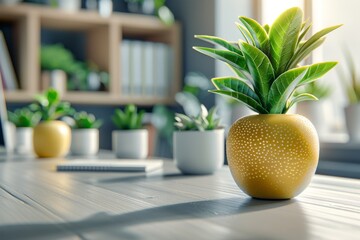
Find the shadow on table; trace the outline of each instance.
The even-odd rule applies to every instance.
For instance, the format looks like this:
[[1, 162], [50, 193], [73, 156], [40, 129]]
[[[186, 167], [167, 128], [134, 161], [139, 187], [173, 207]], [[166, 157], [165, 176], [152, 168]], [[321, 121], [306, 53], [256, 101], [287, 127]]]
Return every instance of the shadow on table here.
[[68, 237], [76, 235], [81, 239], [83, 234], [99, 231], [108, 231], [110, 228], [125, 238], [127, 233], [125, 228], [137, 225], [149, 223], [179, 220], [202, 219], [215, 219], [230, 216], [234, 216], [225, 223], [229, 224], [229, 228], [239, 231], [245, 230], [248, 233], [253, 231], [261, 233], [261, 226], [267, 227], [276, 225], [274, 229], [265, 229], [266, 233], [279, 230], [288, 232], [298, 239], [306, 239], [307, 233], [306, 220], [301, 207], [300, 203], [295, 200], [277, 201], [270, 201], [247, 198], [229, 198], [224, 199], [190, 202], [157, 207], [131, 212], [119, 215], [109, 215], [105, 213], [95, 214], [84, 220], [53, 224], [22, 224], [3, 226], [0, 227], [0, 236], [4, 239], [21, 239], [30, 237], [34, 239], [49, 239], [53, 237]]

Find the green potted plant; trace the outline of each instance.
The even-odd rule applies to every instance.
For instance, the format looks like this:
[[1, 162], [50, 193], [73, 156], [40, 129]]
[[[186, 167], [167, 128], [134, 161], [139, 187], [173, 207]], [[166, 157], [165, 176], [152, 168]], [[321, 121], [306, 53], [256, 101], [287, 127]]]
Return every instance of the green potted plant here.
[[33, 128], [37, 125], [41, 118], [41, 114], [38, 112], [34, 112], [29, 109], [29, 107], [25, 107], [20, 109], [16, 109], [14, 112], [8, 111], [8, 117], [9, 121], [13, 123], [16, 127], [15, 144], [15, 151], [19, 154], [33, 154]]
[[112, 132], [112, 146], [113, 150], [118, 158], [141, 159], [145, 159], [148, 155], [148, 131], [144, 128], [143, 123], [144, 111], [138, 111], [136, 106], [132, 104], [125, 106], [124, 112], [120, 109], [116, 109], [112, 117], [113, 124], [119, 129]]
[[133, 13], [150, 14], [154, 14], [166, 25], [171, 25], [175, 22], [173, 13], [171, 11], [165, 4], [166, 0], [124, 0], [127, 4], [128, 11]]
[[67, 77], [67, 73], [71, 71], [73, 66], [74, 60], [72, 53], [59, 44], [54, 44], [56, 45], [51, 45], [41, 46], [40, 55], [40, 62], [42, 70], [42, 88], [47, 89], [48, 87], [52, 87], [58, 91], [59, 93], [63, 93], [66, 89]]
[[212, 174], [224, 164], [224, 129], [219, 127], [220, 120], [216, 115], [216, 108], [213, 108], [208, 111], [204, 105], [201, 105], [201, 110], [198, 116], [189, 116], [177, 113], [175, 115], [175, 126], [178, 131], [174, 132], [173, 140], [174, 144], [174, 157], [177, 167], [185, 174]]
[[271, 26], [267, 25], [262, 26], [255, 20], [245, 17], [239, 17], [241, 24], [237, 24], [239, 30], [244, 35], [245, 41], [232, 42], [216, 37], [200, 35], [196, 38], [217, 44], [226, 49], [221, 49], [201, 47], [193, 47], [199, 52], [225, 62], [236, 73], [237, 77], [223, 77], [211, 79], [216, 88], [213, 93], [229, 96], [245, 104], [259, 114], [242, 118], [235, 122], [230, 129], [227, 140], [227, 158], [232, 175], [238, 185], [244, 192], [253, 197], [268, 199], [287, 199], [298, 195], [309, 183], [317, 167], [319, 152], [319, 140], [315, 129], [309, 120], [300, 115], [286, 113], [294, 104], [306, 100], [316, 100], [316, 97], [308, 93], [304, 93], [297, 96], [293, 94], [296, 89], [320, 78], [336, 65], [336, 62], [324, 62], [303, 66], [299, 65], [310, 53], [324, 42], [325, 35], [339, 27], [340, 25], [325, 28], [307, 39], [304, 39], [312, 24], [303, 21], [303, 13], [300, 8], [296, 7], [287, 10], [278, 17]]
[[71, 140], [71, 130], [69, 126], [62, 121], [57, 120], [64, 116], [69, 115], [73, 112], [70, 103], [61, 101], [59, 93], [55, 89], [51, 88], [43, 93], [36, 96], [35, 98], [36, 102], [31, 105], [32, 111], [41, 113], [41, 121], [34, 129], [33, 140], [34, 150], [38, 157], [45, 158], [61, 157], [66, 155], [69, 151]]
[[102, 121], [96, 119], [94, 115], [83, 111], [77, 112], [73, 114], [74, 123], [72, 127], [71, 136], [71, 146], [70, 150], [73, 155], [83, 155], [87, 156], [96, 155], [99, 149], [99, 129], [102, 125]]
[[340, 79], [345, 91], [347, 96], [348, 102], [344, 109], [345, 115], [346, 126], [349, 137], [349, 141], [354, 142], [360, 142], [360, 124], [359, 126], [360, 118], [360, 81], [357, 74], [355, 64], [353, 59], [349, 53], [347, 53], [346, 58], [346, 62], [347, 68], [346, 70], [339, 68], [338, 71]]
[[294, 97], [299, 95], [308, 93], [316, 97], [319, 101], [303, 101], [298, 103], [296, 107], [296, 113], [304, 116], [310, 120], [316, 129], [320, 139], [325, 138], [330, 133], [331, 123], [328, 118], [327, 115], [331, 109], [327, 100], [331, 94], [332, 90], [330, 86], [316, 81], [308, 84], [299, 89], [294, 93]]

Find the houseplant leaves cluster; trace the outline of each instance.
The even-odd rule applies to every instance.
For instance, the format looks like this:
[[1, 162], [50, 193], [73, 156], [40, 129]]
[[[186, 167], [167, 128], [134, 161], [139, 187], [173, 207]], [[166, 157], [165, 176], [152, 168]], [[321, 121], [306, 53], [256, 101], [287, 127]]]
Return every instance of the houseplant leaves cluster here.
[[101, 120], [97, 120], [95, 116], [92, 114], [87, 113], [87, 112], [82, 111], [80, 112], [76, 112], [74, 115], [73, 113], [74, 125], [73, 127], [79, 129], [97, 129], [101, 127], [102, 123], [102, 121]]
[[141, 129], [143, 126], [142, 122], [144, 115], [145, 112], [143, 110], [138, 112], [136, 105], [130, 104], [125, 107], [124, 111], [120, 109], [116, 109], [113, 116], [112, 115], [112, 120], [115, 125], [118, 129], [125, 130]]
[[23, 107], [25, 108], [17, 109], [13, 112], [9, 111], [8, 112], [9, 121], [13, 123], [17, 128], [28, 127], [32, 127], [36, 126], [39, 122], [41, 118], [41, 114], [38, 112], [34, 112], [29, 109], [29, 107]]
[[67, 115], [71, 115], [74, 111], [74, 110], [69, 102], [62, 102], [61, 99], [60, 95], [55, 89], [51, 88], [41, 94], [36, 95], [35, 98], [36, 102], [32, 104], [31, 104], [30, 108], [35, 112], [39, 112], [41, 114], [43, 122], [44, 121], [48, 121], [55, 120]]
[[303, 20], [303, 13], [300, 8], [296, 7], [287, 10], [278, 17], [271, 26], [267, 25], [263, 26], [253, 19], [245, 17], [239, 17], [241, 24], [237, 22], [237, 26], [246, 41], [231, 42], [214, 36], [198, 35], [194, 37], [223, 47], [225, 49], [221, 49], [202, 47], [194, 47], [194, 49], [206, 55], [224, 62], [236, 73], [236, 77], [223, 77], [211, 79], [216, 89], [210, 92], [229, 96], [243, 103], [256, 112], [263, 114], [285, 114], [295, 103], [307, 100], [318, 100], [315, 96], [309, 93], [302, 93], [298, 95], [294, 95], [295, 90], [320, 78], [335, 66], [338, 62], [323, 62], [304, 66], [300, 66], [301, 62], [306, 59], [312, 51], [319, 47], [324, 41], [327, 34], [341, 26], [341, 25], [332, 26], [324, 29], [316, 33], [307, 39], [305, 37], [311, 28], [311, 24]]
[[202, 131], [213, 130], [219, 127], [220, 120], [216, 115], [216, 108], [214, 107], [212, 108], [208, 111], [204, 105], [201, 105], [201, 110], [198, 116], [188, 116], [183, 114], [177, 113], [175, 115], [175, 123], [174, 123], [176, 128], [181, 131]]

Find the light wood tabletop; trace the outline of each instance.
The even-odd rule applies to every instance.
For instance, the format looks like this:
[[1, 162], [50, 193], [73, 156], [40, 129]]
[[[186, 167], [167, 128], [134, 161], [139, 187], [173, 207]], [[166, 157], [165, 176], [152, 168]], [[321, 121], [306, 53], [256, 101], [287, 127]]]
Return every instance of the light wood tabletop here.
[[316, 175], [311, 184], [301, 195], [292, 200], [278, 201], [269, 201], [252, 199], [241, 192], [232, 179], [229, 169], [226, 166], [213, 175], [203, 176], [182, 176], [171, 161], [165, 161], [164, 170], [147, 173], [117, 173], [73, 172], [56, 172], [55, 167], [59, 160], [33, 160], [29, 161], [8, 161], [0, 163], [0, 239], [212, 239], [360, 239], [360, 180]]

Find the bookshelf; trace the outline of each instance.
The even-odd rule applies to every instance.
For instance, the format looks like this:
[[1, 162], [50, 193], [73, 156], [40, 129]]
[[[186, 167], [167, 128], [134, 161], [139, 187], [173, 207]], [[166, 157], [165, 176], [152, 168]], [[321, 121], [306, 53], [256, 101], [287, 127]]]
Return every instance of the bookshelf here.
[[[101, 68], [109, 72], [110, 76], [109, 88], [108, 92], [82, 92], [78, 91], [64, 92], [63, 99], [76, 104], [88, 104], [119, 105], [131, 103], [135, 103], [139, 105], [168, 104], [174, 103], [174, 94], [180, 90], [181, 84], [181, 72], [182, 66], [180, 42], [181, 38], [180, 25], [176, 23], [169, 27], [161, 23], [156, 17], [115, 12], [112, 16], [105, 18], [94, 12], [83, 10], [73, 13], [47, 7], [29, 4], [19, 4], [21, 5], [8, 6], [0, 5], [0, 23], [10, 23], [18, 41], [14, 43], [17, 49], [16, 54], [18, 62], [15, 62], [20, 85], [20, 89], [15, 91], [5, 91], [6, 102], [27, 102], [32, 100], [34, 95], [42, 90], [40, 77], [41, 73], [39, 55], [41, 40], [41, 29], [45, 28], [49, 29], [71, 31], [77, 31], [85, 33], [86, 42], [85, 47], [87, 60], [94, 62]], [[163, 43], [169, 46], [172, 51], [172, 75], [167, 81], [171, 82], [168, 97], [123, 96], [121, 92], [121, 70], [120, 65], [121, 43], [124, 38], [129, 38], [144, 41]]]

